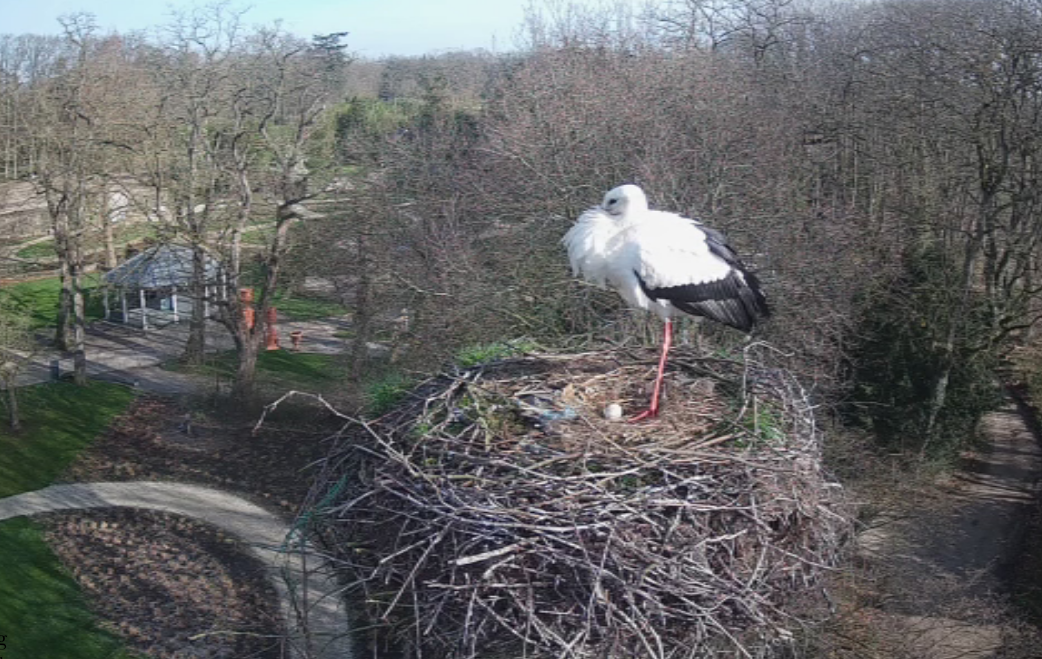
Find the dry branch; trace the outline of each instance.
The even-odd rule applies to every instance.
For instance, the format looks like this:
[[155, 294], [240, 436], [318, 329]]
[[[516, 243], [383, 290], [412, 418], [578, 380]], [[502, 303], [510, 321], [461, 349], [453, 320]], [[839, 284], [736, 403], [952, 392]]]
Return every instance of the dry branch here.
[[787, 638], [800, 622], [792, 604], [818, 585], [822, 572], [832, 566], [847, 529], [838, 487], [821, 473], [819, 435], [805, 393], [788, 374], [750, 363], [678, 356], [666, 382], [671, 396], [658, 423], [635, 425], [608, 422], [600, 413], [608, 402], [641, 401], [652, 360], [615, 351], [567, 357], [549, 356], [505, 361], [430, 380], [397, 412], [346, 433], [330, 457], [314, 499], [346, 584], [365, 605], [364, 617], [375, 642], [400, 648], [409, 657], [653, 657], [758, 656]]

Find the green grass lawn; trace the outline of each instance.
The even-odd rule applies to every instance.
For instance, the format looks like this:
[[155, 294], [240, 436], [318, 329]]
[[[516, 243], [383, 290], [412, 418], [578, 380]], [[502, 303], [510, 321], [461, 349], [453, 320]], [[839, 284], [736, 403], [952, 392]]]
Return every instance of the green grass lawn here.
[[[158, 234], [155, 225], [146, 222], [114, 226], [114, 241], [117, 251], [130, 243], [136, 242], [147, 237], [154, 237]], [[16, 253], [17, 257], [25, 259], [52, 259], [56, 258], [54, 238], [27, 246]], [[87, 252], [104, 249], [104, 239], [99, 229], [98, 232], [88, 236], [82, 246]]]
[[[61, 288], [60, 281], [57, 277], [26, 281], [0, 288], [0, 295], [6, 296], [10, 302], [12, 310], [30, 316], [32, 328], [36, 329], [55, 326]], [[84, 277], [83, 284], [85, 292], [85, 313], [88, 322], [102, 318], [104, 314], [100, 294], [94, 293], [98, 285], [98, 278], [92, 274]]]
[[23, 432], [13, 436], [4, 425], [0, 431], [0, 497], [38, 489], [51, 483], [99, 433], [107, 427], [113, 417], [126, 409], [134, 394], [123, 386], [93, 381], [87, 387], [78, 387], [66, 381], [27, 387], [20, 389], [19, 404], [23, 419]]
[[41, 242], [30, 245], [19, 250], [16, 254], [17, 258], [28, 259], [37, 259], [54, 258], [56, 257], [54, 241], [53, 238]]
[[[270, 351], [263, 351], [258, 354], [257, 371], [257, 381], [263, 384], [276, 384], [282, 386], [313, 390], [320, 390], [324, 387], [337, 383], [344, 375], [334, 355], [292, 352], [288, 350]], [[205, 364], [197, 367], [190, 367], [178, 362], [167, 363], [164, 367], [177, 371], [191, 370], [195, 372], [232, 378], [235, 374], [238, 364], [237, 354], [232, 350], [208, 356]]]
[[6, 648], [0, 656], [4, 659], [126, 659], [135, 656], [124, 649], [119, 639], [97, 627], [94, 617], [87, 607], [77, 584], [62, 568], [44, 540], [36, 524], [23, 518], [0, 522], [0, 559], [4, 568], [0, 571], [0, 632], [6, 635]]
[[348, 312], [347, 308], [336, 302], [323, 299], [299, 296], [288, 297], [278, 296], [272, 304], [276, 307], [280, 319], [302, 321], [342, 316]]
[[261, 352], [258, 359], [258, 370], [273, 375], [281, 379], [292, 381], [306, 385], [310, 384], [315, 385], [329, 384], [337, 380], [342, 375], [332, 355], [305, 353], [297, 353], [285, 350]]
[[269, 245], [273, 235], [274, 224], [266, 223], [261, 225], [245, 228], [241, 237], [243, 244], [254, 246], [265, 246]]
[[[126, 659], [135, 656], [124, 650], [119, 640], [97, 627], [76, 583], [63, 569], [44, 541], [39, 527], [30, 520], [19, 518], [0, 522], [0, 631], [8, 637], [2, 659]], [[52, 482], [61, 472], [129, 403], [134, 394], [122, 386], [96, 382], [82, 388], [64, 382], [23, 388], [20, 400], [24, 418], [24, 430], [15, 436], [4, 427], [0, 431], [0, 497], [38, 489]]]

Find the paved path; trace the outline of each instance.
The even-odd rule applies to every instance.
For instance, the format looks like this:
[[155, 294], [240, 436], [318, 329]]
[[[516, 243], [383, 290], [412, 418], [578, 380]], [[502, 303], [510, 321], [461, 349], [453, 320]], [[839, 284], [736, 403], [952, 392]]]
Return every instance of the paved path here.
[[301, 548], [297, 542], [287, 542], [291, 528], [275, 515], [237, 496], [213, 489], [191, 484], [148, 482], [108, 482], [55, 485], [36, 491], [0, 499], [0, 520], [47, 512], [106, 507], [128, 507], [166, 511], [202, 520], [236, 535], [267, 568], [280, 599], [280, 607], [286, 624], [290, 656], [301, 659], [348, 659], [352, 657], [347, 615], [338, 586], [326, 561], [309, 546]]
[[[187, 338], [188, 322], [172, 323], [147, 331], [117, 323], [98, 321], [88, 327], [86, 339], [88, 377], [122, 383], [155, 393], [166, 394], [189, 393], [198, 388], [192, 378], [158, 368], [160, 364], [176, 359], [182, 355]], [[285, 349], [290, 347], [290, 331], [303, 331], [302, 351], [329, 354], [344, 352], [347, 343], [335, 334], [347, 328], [346, 322], [337, 318], [315, 321], [291, 321], [278, 323], [277, 327], [281, 345]], [[52, 350], [44, 350], [35, 356], [16, 381], [20, 387], [52, 380], [51, 364], [57, 360], [61, 373], [70, 373], [74, 367], [72, 355], [56, 353]], [[234, 349], [234, 344], [227, 330], [216, 321], [209, 321], [207, 331], [207, 351], [222, 351]]]

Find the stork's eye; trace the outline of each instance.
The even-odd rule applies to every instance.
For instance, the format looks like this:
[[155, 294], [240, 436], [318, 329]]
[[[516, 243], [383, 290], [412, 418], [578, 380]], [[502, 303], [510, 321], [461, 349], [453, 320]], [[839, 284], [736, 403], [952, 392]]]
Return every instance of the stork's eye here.
[[612, 205], [616, 203], [617, 201], [616, 199], [612, 199], [608, 201], [608, 205]]

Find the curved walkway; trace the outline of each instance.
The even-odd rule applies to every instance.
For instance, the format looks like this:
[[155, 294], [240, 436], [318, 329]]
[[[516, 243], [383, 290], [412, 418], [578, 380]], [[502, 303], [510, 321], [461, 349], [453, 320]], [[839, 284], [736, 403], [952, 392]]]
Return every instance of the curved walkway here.
[[267, 568], [280, 599], [280, 607], [286, 626], [290, 656], [309, 659], [348, 659], [352, 656], [347, 613], [339, 593], [340, 589], [327, 567], [327, 562], [309, 546], [300, 547], [299, 541], [290, 540], [291, 528], [275, 515], [235, 495], [209, 488], [187, 484], [139, 481], [135, 482], [107, 482], [54, 485], [40, 490], [0, 499], [0, 520], [48, 512], [106, 507], [127, 507], [165, 511], [202, 520], [236, 535]]

